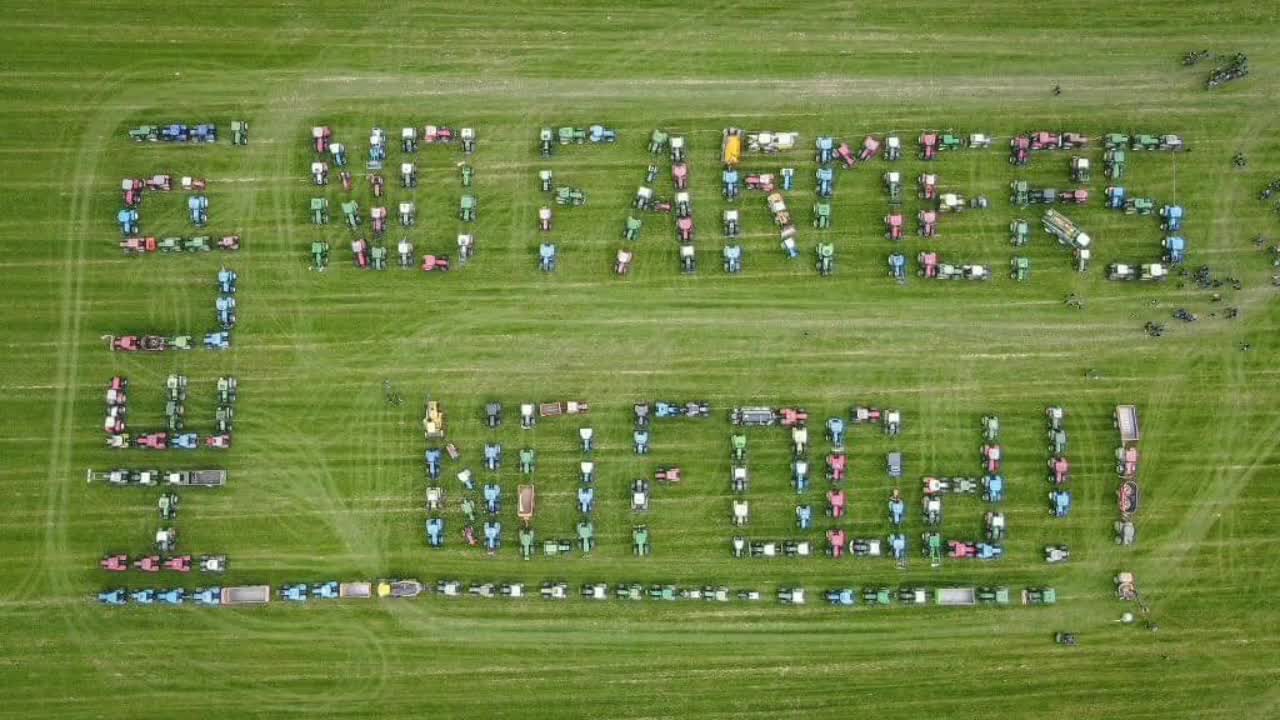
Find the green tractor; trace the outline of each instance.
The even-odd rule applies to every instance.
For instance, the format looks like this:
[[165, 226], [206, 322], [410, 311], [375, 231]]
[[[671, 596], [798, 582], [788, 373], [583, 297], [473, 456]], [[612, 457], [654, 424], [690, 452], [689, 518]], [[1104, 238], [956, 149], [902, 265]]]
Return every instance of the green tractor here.
[[532, 528], [521, 528], [518, 533], [521, 557], [526, 560], [531, 559], [535, 553], [536, 547], [536, 540], [534, 532]]
[[1028, 587], [1022, 593], [1022, 603], [1025, 605], [1051, 605], [1056, 604], [1056, 592], [1054, 588], [1048, 587]]
[[1104, 155], [1104, 168], [1106, 177], [1112, 180], [1118, 180], [1123, 178], [1126, 165], [1126, 150], [1122, 147], [1118, 147], [1106, 151]]
[[814, 215], [813, 222], [815, 228], [824, 229], [829, 228], [831, 224], [831, 205], [827, 202], [817, 202], [813, 207], [813, 211]]
[[1130, 198], [1126, 203], [1125, 214], [1135, 214], [1143, 216], [1151, 215], [1155, 212], [1154, 205], [1154, 201], [1152, 198], [1140, 197], [1135, 198]]
[[556, 203], [563, 206], [576, 207], [585, 205], [587, 198], [585, 192], [580, 188], [565, 186], [561, 186], [556, 189]]
[[312, 223], [316, 225], [326, 225], [329, 221], [329, 206], [327, 198], [320, 197], [311, 199], [310, 204]]
[[314, 241], [311, 245], [312, 269], [322, 272], [327, 268], [329, 260], [329, 252], [330, 248], [328, 242], [324, 241]]
[[861, 596], [864, 604], [871, 606], [887, 606], [891, 604], [891, 595], [890, 590], [886, 587], [867, 587], [862, 590]]
[[1015, 205], [1020, 206], [1027, 206], [1030, 202], [1030, 192], [1029, 183], [1023, 179], [1010, 184], [1011, 192], [1010, 202]]
[[574, 144], [584, 144], [587, 139], [587, 130], [582, 128], [566, 127], [559, 127], [558, 134], [559, 144], [563, 145]]
[[1136, 151], [1146, 151], [1159, 149], [1161, 142], [1159, 136], [1143, 134], [1144, 135], [1136, 135], [1133, 139], [1129, 149]]
[[651, 586], [648, 590], [648, 595], [650, 599], [669, 601], [673, 601], [679, 598], [679, 594], [675, 586], [669, 585], [657, 585]]
[[471, 165], [466, 163], [459, 163], [460, 177], [462, 188], [469, 188], [472, 186], [474, 177], [474, 171]]
[[1110, 150], [1127, 148], [1130, 143], [1130, 138], [1127, 134], [1117, 133], [1110, 133], [1105, 135], [1103, 139], [1105, 149]]
[[615, 592], [616, 599], [637, 601], [643, 599], [645, 595], [645, 591], [642, 585], [635, 583], [630, 584], [621, 584], [616, 587]]
[[964, 149], [964, 141], [962, 137], [950, 133], [946, 133], [941, 136], [939, 143], [939, 150], [944, 151]]
[[341, 206], [345, 221], [349, 229], [355, 230], [361, 223], [361, 219], [359, 213], [359, 207], [356, 201], [352, 200], [341, 204]]
[[628, 216], [624, 229], [624, 239], [630, 242], [638, 241], [643, 222], [634, 216]]
[[649, 542], [649, 532], [646, 525], [638, 525], [633, 528], [633, 551], [636, 556], [648, 556], [651, 552], [651, 546]]
[[1028, 280], [1030, 276], [1030, 259], [1024, 256], [1015, 256], [1011, 261], [1011, 277], [1020, 282]]
[[385, 270], [387, 266], [387, 249], [384, 245], [378, 244], [372, 247], [370, 253], [370, 265], [373, 270]]
[[820, 243], [817, 248], [817, 268], [821, 276], [825, 277], [834, 274], [834, 243]]
[[1029, 223], [1025, 219], [1019, 218], [1010, 223], [1011, 243], [1016, 247], [1021, 247], [1028, 244], [1031, 236], [1031, 228]]
[[935, 568], [940, 566], [942, 561], [942, 538], [939, 532], [928, 532], [923, 534], [923, 555], [929, 559], [931, 567]]
[[249, 123], [246, 121], [234, 121], [231, 123], [232, 129], [232, 145], [243, 146], [248, 145], [249, 129]]
[[147, 125], [143, 125], [129, 130], [129, 138], [136, 142], [155, 142], [159, 140], [160, 128], [156, 126]]
[[523, 448], [519, 454], [519, 463], [522, 474], [528, 475], [532, 474], [536, 466], [536, 454], [534, 449], [530, 448]]
[[980, 604], [991, 605], [1010, 605], [1010, 591], [1008, 587], [993, 587], [985, 586], [977, 588], [976, 598]]
[[554, 179], [553, 171], [549, 169], [543, 169], [539, 171], [540, 190], [545, 193], [549, 193], [553, 191]]
[[668, 134], [657, 128], [652, 131], [648, 147], [650, 154], [658, 154], [664, 152], [667, 146], [669, 138]]
[[747, 448], [747, 436], [743, 433], [734, 433], [731, 437], [731, 453], [733, 461], [737, 463], [742, 463], [745, 459]]
[[477, 202], [475, 196], [470, 194], [466, 194], [461, 197], [458, 214], [459, 219], [465, 222], [474, 222], [476, 218], [477, 209]]

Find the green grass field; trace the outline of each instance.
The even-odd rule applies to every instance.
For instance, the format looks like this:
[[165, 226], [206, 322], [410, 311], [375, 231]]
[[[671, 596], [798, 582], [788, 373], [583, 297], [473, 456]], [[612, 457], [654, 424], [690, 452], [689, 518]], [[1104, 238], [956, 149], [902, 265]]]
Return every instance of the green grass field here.
[[[316, 2], [161, 8], [116, 2], [11, 3], [1, 21], [0, 110], [3, 386], [9, 405], [0, 439], [0, 717], [204, 717], [278, 714], [463, 717], [1057, 717], [1273, 717], [1280, 711], [1274, 542], [1280, 427], [1275, 380], [1277, 310], [1269, 260], [1250, 240], [1280, 229], [1256, 191], [1279, 172], [1277, 11], [1264, 3], [888, 4], [507, 4], [500, 7]], [[222, 491], [185, 493], [178, 523], [184, 553], [224, 552], [232, 559], [225, 585], [401, 576], [435, 579], [710, 584], [760, 588], [930, 584], [1054, 585], [1061, 600], [1054, 608], [784, 608], [771, 601], [752, 605], [440, 600], [233, 609], [98, 607], [91, 596], [113, 582], [95, 567], [104, 551], [144, 553], [157, 524], [154, 493], [84, 484], [85, 468], [226, 466], [232, 479]], [[728, 406], [803, 404], [818, 421], [860, 403], [902, 408], [907, 430], [896, 444], [865, 427], [851, 433], [850, 535], [885, 535], [883, 453], [905, 451], [913, 562], [730, 558]], [[309, 127], [330, 124], [361, 166], [371, 125], [386, 127], [398, 163], [398, 127], [434, 123], [478, 129], [476, 260], [461, 273], [359, 272], [351, 267], [344, 229], [308, 225]], [[1005, 140], [1039, 127], [1090, 133], [1133, 130], [1184, 134], [1191, 154], [1130, 154], [1129, 191], [1187, 207], [1191, 262], [1244, 281], [1217, 305], [1194, 287], [1108, 284], [1104, 264], [1157, 258], [1159, 223], [1090, 207], [1072, 211], [1098, 243], [1093, 271], [1083, 276], [1042, 232], [1025, 251], [1035, 265], [1030, 283], [1008, 280], [1008, 222], [1023, 212], [1006, 202], [1013, 178], [1066, 187], [1067, 153], [1041, 154], [1021, 173], [1006, 163]], [[932, 166], [946, 189], [991, 196], [993, 208], [944, 220], [936, 242], [909, 236], [903, 251], [994, 265], [998, 279], [982, 285], [894, 283], [886, 276], [880, 161], [839, 175], [834, 205], [838, 274], [821, 280], [812, 268], [812, 138], [896, 131], [909, 142], [907, 210], [914, 215], [915, 136], [926, 127], [997, 135], [996, 148], [947, 156]], [[506, 402], [505, 547], [494, 559], [459, 544], [458, 485], [450, 479], [449, 548], [430, 552], [423, 543], [421, 400], [441, 399], [466, 463], [479, 470], [485, 400]], [[1003, 419], [1011, 535], [1000, 563], [929, 565], [918, 557], [920, 474], [978, 474], [979, 416], [994, 411]], [[801, 132], [794, 194], [803, 260], [784, 260], [759, 196], [744, 196], [746, 273], [734, 278], [719, 272], [719, 131], [727, 125]], [[118, 179], [162, 173], [208, 177], [212, 234], [242, 234], [238, 256], [123, 258], [117, 248]], [[598, 440], [598, 550], [589, 557], [519, 561], [514, 534], [517, 448], [538, 448], [539, 535], [572, 537], [578, 454], [574, 419], [547, 420], [522, 434], [514, 411], [520, 401], [587, 399]], [[160, 425], [163, 379], [173, 371], [192, 378], [191, 424], [211, 425], [214, 378], [234, 373], [241, 383], [234, 449], [224, 454], [113, 454], [101, 446], [101, 391], [114, 373], [131, 379], [131, 426]], [[630, 278], [614, 278], [609, 267], [657, 125], [688, 136], [701, 268], [694, 278], [679, 275], [670, 219], [649, 215]], [[235, 349], [146, 357], [108, 353], [99, 336], [119, 332], [201, 333], [213, 327], [214, 274], [223, 261], [241, 273]], [[751, 433], [753, 537], [794, 537], [787, 436], [778, 430]], [[1144, 423], [1140, 544], [1115, 547], [1112, 406], [1137, 403]], [[418, 250], [449, 248], [457, 231], [457, 149], [420, 152]], [[1067, 406], [1076, 507], [1064, 521], [1047, 517], [1043, 408]], [[536, 271], [538, 168], [589, 192], [587, 207], [557, 212], [558, 273]], [[654, 491], [651, 558], [631, 557], [627, 484], [662, 462], [684, 466], [686, 483]], [[656, 425], [649, 458], [630, 453], [630, 404], [663, 398], [709, 400], [716, 418]], [[213, 147], [134, 146], [125, 134], [136, 123], [217, 121], [225, 139]], [[1211, 94], [1201, 88], [1209, 67], [1181, 68], [1184, 50], [1247, 51], [1255, 75]], [[536, 154], [540, 125], [616, 126], [618, 144], [564, 148], [548, 163]], [[1161, 631], [1118, 625], [1112, 575], [1133, 570]], [[145, 197], [144, 234], [191, 234], [176, 193]], [[944, 535], [977, 539], [985, 505], [975, 498], [948, 499]], [[319, 236], [335, 246], [329, 272], [309, 272], [306, 247]], [[823, 442], [815, 425], [811, 502], [821, 515]], [[1046, 567], [1038, 553], [1050, 541], [1071, 544], [1072, 563]], [[229, 146], [230, 120], [252, 122], [251, 146]], [[408, 398], [400, 409], [383, 402], [384, 377]], [[1079, 648], [1055, 647], [1054, 630], [1078, 631]], [[748, 156], [747, 169], [771, 171], [784, 161]], [[1160, 340], [1141, 333], [1148, 319], [1170, 323]], [[1095, 195], [1102, 195], [1101, 151], [1093, 146]], [[1181, 306], [1202, 316], [1194, 325], [1168, 319]], [[1238, 321], [1208, 317], [1225, 306], [1241, 308]], [[1071, 291], [1087, 300], [1083, 312], [1062, 305]]]

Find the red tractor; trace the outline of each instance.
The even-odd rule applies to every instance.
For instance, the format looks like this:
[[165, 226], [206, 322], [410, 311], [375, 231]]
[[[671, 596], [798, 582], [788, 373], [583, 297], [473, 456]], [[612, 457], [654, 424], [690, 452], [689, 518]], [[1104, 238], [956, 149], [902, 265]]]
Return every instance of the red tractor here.
[[808, 412], [801, 408], [783, 408], [780, 412], [780, 426], [787, 427], [804, 426], [808, 420]]
[[205, 441], [206, 447], [214, 449], [226, 449], [230, 448], [232, 435], [228, 434], [221, 435], [215, 435], [206, 437]]
[[160, 571], [161, 567], [160, 557], [157, 555], [151, 555], [142, 557], [133, 562], [133, 566], [140, 571], [150, 573], [156, 573]]
[[919, 196], [923, 199], [928, 200], [936, 200], [938, 192], [938, 180], [936, 174], [926, 174], [919, 176], [918, 181], [920, 192]]
[[1011, 139], [1010, 144], [1011, 151], [1010, 162], [1018, 166], [1025, 166], [1029, 161], [1029, 153], [1031, 145], [1031, 139], [1024, 135], [1020, 135]]
[[155, 450], [164, 450], [168, 448], [168, 434], [164, 432], [156, 432], [142, 435], [135, 439], [135, 446], [139, 448]]
[[347, 171], [342, 171], [340, 174], [340, 179], [344, 190], [351, 193], [353, 186], [353, 179], [351, 173]]
[[153, 236], [145, 237], [132, 237], [121, 240], [119, 244], [120, 247], [126, 255], [137, 255], [153, 253], [157, 251], [158, 247], [156, 238]]
[[1059, 134], [1043, 131], [1039, 131], [1031, 135], [1030, 140], [1030, 150], [1055, 150], [1061, 148], [1061, 138]]
[[172, 188], [172, 181], [171, 176], [164, 174], [158, 174], [146, 179], [145, 183], [148, 189], [163, 192], [169, 192]]
[[977, 555], [977, 544], [958, 541], [948, 541], [948, 557], [955, 559], [974, 559]]
[[110, 572], [126, 572], [129, 568], [129, 564], [127, 555], [121, 554], [105, 556], [100, 562], [100, 567], [104, 570]]
[[668, 484], [676, 484], [682, 482], [682, 472], [681, 468], [673, 466], [662, 466], [655, 471], [654, 478], [657, 482]]
[[923, 210], [918, 213], [917, 217], [919, 224], [919, 235], [922, 237], [935, 237], [937, 234], [937, 215], [936, 211], [930, 211]]
[[230, 236], [225, 236], [220, 239], [218, 245], [220, 250], [227, 251], [238, 251], [240, 248], [241, 238], [237, 235]]
[[932, 279], [938, 277], [938, 257], [936, 253], [928, 252], [923, 252], [918, 255], [918, 261], [921, 267], [920, 274], [923, 277]]
[[449, 258], [446, 256], [424, 255], [421, 269], [425, 272], [445, 272], [449, 270]]
[[320, 127], [313, 127], [312, 131], [314, 144], [314, 149], [317, 154], [324, 155], [328, 154], [332, 137], [332, 130], [326, 126]]
[[1063, 457], [1056, 457], [1048, 460], [1048, 466], [1050, 471], [1049, 480], [1057, 485], [1062, 485], [1069, 481], [1070, 477], [1070, 465], [1068, 460]]
[[844, 530], [840, 529], [827, 530], [826, 536], [828, 543], [828, 554], [833, 558], [838, 559], [843, 556], [847, 542], [847, 536]]
[[1121, 447], [1116, 450], [1117, 463], [1116, 467], [1118, 475], [1125, 479], [1134, 479], [1137, 473], [1139, 460], [1139, 454], [1136, 447]]
[[890, 240], [899, 241], [903, 239], [904, 216], [900, 213], [895, 213], [884, 218], [886, 229], [885, 237]]
[[677, 219], [677, 229], [679, 238], [682, 243], [692, 243], [694, 235], [694, 222], [692, 216], [682, 217]]
[[988, 474], [999, 474], [1001, 470], [1002, 458], [1002, 449], [1000, 445], [996, 444], [988, 444], [981, 447], [981, 457]]
[[770, 193], [774, 191], [774, 174], [755, 174], [746, 176], [745, 182], [747, 189], [760, 191]]
[[843, 453], [833, 453], [826, 456], [827, 478], [830, 481], [837, 484], [842, 482], [846, 479], [847, 465], [847, 456]]
[[[857, 159], [858, 162], [866, 162], [872, 160], [880, 154], [881, 148], [881, 142], [873, 136], [867, 136], [863, 141], [861, 149], [858, 154]], [[846, 163], [849, 168], [853, 166]]]
[[673, 164], [671, 170], [672, 179], [677, 190], [686, 190], [688, 181], [688, 168], [686, 164], [684, 162]]
[[361, 269], [367, 269], [369, 262], [368, 242], [363, 238], [359, 238], [351, 242], [351, 248], [353, 255], [353, 262], [355, 267]]
[[126, 207], [135, 207], [141, 203], [142, 199], [142, 193], [145, 186], [144, 182], [140, 179], [125, 178], [122, 182], [123, 199]]
[[848, 144], [841, 142], [836, 150], [837, 158], [842, 162], [847, 169], [851, 169], [856, 166], [857, 160]]
[[368, 176], [368, 178], [374, 198], [379, 198], [383, 196], [385, 192], [385, 180], [381, 174], [372, 174]]
[[1057, 202], [1067, 204], [1073, 204], [1082, 205], [1087, 204], [1090, 192], [1086, 189], [1077, 189], [1075, 190], [1066, 190], [1057, 192]]
[[827, 492], [828, 507], [827, 512], [828, 516], [838, 519], [844, 516], [846, 511], [846, 493], [842, 490], [832, 490]]
[[920, 156], [922, 160], [931, 161], [937, 159], [939, 147], [939, 139], [937, 133], [924, 133], [919, 138], [921, 152]]

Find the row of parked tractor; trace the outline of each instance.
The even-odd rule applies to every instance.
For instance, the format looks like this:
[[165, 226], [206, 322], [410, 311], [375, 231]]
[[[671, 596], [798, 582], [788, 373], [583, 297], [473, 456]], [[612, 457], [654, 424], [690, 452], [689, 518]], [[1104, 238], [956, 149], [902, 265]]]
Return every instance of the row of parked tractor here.
[[1050, 456], [1048, 463], [1048, 480], [1051, 485], [1049, 497], [1054, 517], [1065, 517], [1070, 511], [1070, 493], [1067, 487], [1071, 478], [1070, 463], [1067, 457], [1068, 443], [1068, 436], [1066, 428], [1066, 410], [1060, 406], [1051, 406], [1046, 409], [1048, 443]]
[[[197, 144], [207, 144], [216, 143], [218, 139], [218, 129], [216, 123], [194, 124], [142, 125], [131, 128], [128, 132], [128, 137], [135, 142], [160, 142], [182, 144], [190, 143]], [[241, 120], [231, 122], [232, 134], [232, 144], [238, 146], [248, 145], [249, 136], [249, 122]]]
[[[620, 600], [628, 601], [761, 602], [767, 595], [757, 590], [710, 585], [681, 587], [673, 584], [591, 583], [579, 585], [576, 592], [566, 581], [547, 581], [533, 589], [520, 582], [474, 583], [445, 579], [430, 587], [414, 579], [391, 579], [372, 582], [289, 583], [280, 587], [274, 597], [289, 603], [336, 600], [409, 599], [432, 593], [441, 598], [521, 599], [534, 596], [558, 602], [576, 597], [591, 601]], [[833, 606], [938, 606], [1015, 605], [1053, 605], [1058, 601], [1054, 587], [1027, 587], [1018, 594], [1006, 586], [944, 587], [906, 586], [894, 589], [884, 586], [869, 586], [859, 589], [847, 586], [822, 590], [820, 602]], [[190, 592], [180, 588], [128, 591], [122, 588], [100, 592], [97, 601], [108, 606], [141, 605], [180, 605], [188, 603], [205, 606], [269, 604], [273, 596], [269, 585], [251, 586], [198, 588]], [[780, 605], [802, 606], [809, 603], [809, 592], [801, 586], [778, 587], [772, 595]]]
[[[216, 276], [217, 297], [215, 301], [214, 313], [220, 329], [202, 335], [202, 345], [205, 349], [225, 350], [231, 347], [231, 331], [236, 323], [236, 302], [235, 295], [238, 279], [237, 272], [221, 267]], [[151, 335], [107, 335], [102, 337], [112, 352], [133, 353], [157, 353], [172, 350], [191, 350], [195, 345], [195, 337], [188, 335], [171, 336]]]
[[[156, 450], [176, 449], [195, 450], [201, 446], [199, 433], [185, 430], [185, 404], [188, 380], [185, 375], [170, 375], [166, 381], [166, 430], [147, 432], [135, 436], [130, 434], [127, 426], [128, 404], [128, 379], [122, 376], [113, 377], [106, 390], [106, 409], [104, 424], [108, 447], [116, 449], [138, 448]], [[218, 404], [216, 412], [214, 433], [204, 438], [203, 446], [216, 449], [230, 448], [236, 389], [236, 380], [232, 377], [221, 377], [218, 381]]]
[[[542, 158], [550, 158], [555, 152], [557, 145], [592, 144], [611, 144], [617, 141], [617, 131], [602, 125], [592, 125], [587, 128], [567, 126], [556, 128], [545, 127], [539, 130], [539, 150]], [[541, 190], [553, 196], [555, 204], [564, 207], [578, 207], [586, 204], [587, 196], [581, 188], [572, 186], [554, 186], [553, 170], [544, 169], [539, 172]], [[558, 265], [558, 246], [549, 240], [539, 244], [538, 268], [545, 273], [554, 272]], [[553, 230], [554, 214], [551, 205], [544, 205], [538, 209], [538, 228], [547, 234]], [[624, 249], [618, 251], [614, 268], [616, 273], [621, 275], [629, 272], [633, 253]], [[637, 219], [632, 239], [638, 239], [640, 223]], [[692, 219], [688, 218], [688, 232], [692, 237]], [[656, 166], [652, 172], [656, 178]], [[666, 211], [670, 211], [669, 204]]]

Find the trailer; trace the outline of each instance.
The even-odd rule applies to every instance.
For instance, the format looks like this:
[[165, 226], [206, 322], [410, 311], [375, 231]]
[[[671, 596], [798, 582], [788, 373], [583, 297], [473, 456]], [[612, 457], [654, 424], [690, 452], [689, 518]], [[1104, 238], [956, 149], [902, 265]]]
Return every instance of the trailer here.
[[534, 485], [518, 485], [518, 499], [517, 516], [523, 523], [527, 527], [531, 524], [534, 517], [536, 505], [536, 494]]
[[220, 487], [226, 484], [227, 470], [201, 470], [160, 473], [153, 470], [142, 471], [116, 470], [103, 472], [87, 469], [86, 480], [90, 483], [97, 481], [122, 486], [132, 485], [142, 487], [152, 487], [162, 484], [186, 487]]
[[779, 420], [778, 415], [772, 407], [740, 407], [732, 409], [730, 415], [731, 423], [736, 426], [771, 426], [777, 424]]
[[423, 421], [424, 433], [427, 439], [437, 439], [444, 438], [446, 434], [445, 415], [438, 401], [432, 400], [428, 400], [426, 404], [426, 409]]
[[370, 599], [373, 595], [373, 588], [371, 583], [367, 582], [353, 582], [339, 584], [339, 599]]
[[165, 473], [165, 482], [170, 485], [189, 487], [220, 487], [226, 484], [227, 474], [225, 470], [196, 470], [192, 471], [182, 471]]
[[1114, 423], [1121, 436], [1122, 444], [1126, 447], [1134, 445], [1139, 441], [1141, 436], [1137, 408], [1133, 405], [1117, 405], [1114, 412]]
[[270, 600], [271, 594], [270, 585], [258, 585], [254, 586], [246, 586], [224, 587], [221, 591], [220, 604], [224, 606], [229, 605], [248, 605], [267, 604]]
[[950, 588], [938, 588], [935, 592], [935, 604], [942, 606], [973, 606], [977, 604], [976, 589], [972, 587], [952, 587]]
[[590, 413], [590, 404], [580, 401], [567, 401], [563, 402], [540, 403], [539, 408], [539, 415], [544, 418], [549, 417], [555, 417], [563, 415], [578, 415]]

